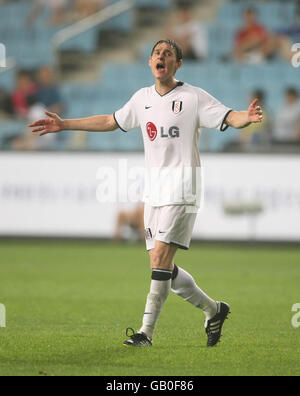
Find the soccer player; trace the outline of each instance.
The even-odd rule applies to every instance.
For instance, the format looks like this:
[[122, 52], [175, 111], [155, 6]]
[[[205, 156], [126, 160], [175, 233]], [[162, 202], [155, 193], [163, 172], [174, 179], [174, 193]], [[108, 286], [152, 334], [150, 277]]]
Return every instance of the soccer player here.
[[175, 79], [176, 72], [183, 64], [182, 51], [176, 43], [170, 40], [162, 40], [155, 44], [149, 62], [155, 81], [153, 86], [141, 89], [133, 96], [125, 106], [111, 115], [101, 115], [82, 119], [64, 120], [54, 113], [46, 112], [47, 118], [32, 123], [33, 132], [42, 135], [59, 132], [63, 130], [113, 131], [119, 128], [125, 132], [140, 126], [144, 141], [146, 165], [145, 190], [145, 211], [144, 218], [147, 250], [149, 250], [152, 278], [141, 327], [137, 333], [129, 328], [126, 333], [128, 338], [123, 344], [127, 346], [152, 346], [154, 331], [164, 304], [171, 290], [179, 296], [204, 312], [206, 317], [205, 324], [207, 336], [207, 346], [211, 347], [216, 345], [220, 339], [224, 322], [231, 310], [226, 302], [217, 302], [200, 289], [191, 275], [174, 263], [175, 255], [178, 248], [185, 249], [189, 248], [198, 207], [200, 203], [201, 181], [199, 181], [200, 157], [197, 143], [201, 127], [214, 128], [224, 131], [230, 126], [236, 128], [243, 128], [252, 123], [262, 122], [262, 112], [257, 99], [252, 102], [247, 111], [236, 112], [227, 107], [203, 90]]

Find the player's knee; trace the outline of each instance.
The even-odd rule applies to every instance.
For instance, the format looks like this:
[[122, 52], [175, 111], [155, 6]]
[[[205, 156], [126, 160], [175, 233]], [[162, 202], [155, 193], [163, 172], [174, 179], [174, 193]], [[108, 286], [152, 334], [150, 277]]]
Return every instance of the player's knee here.
[[126, 219], [126, 213], [123, 211], [121, 211], [118, 216], [118, 222], [124, 223]]
[[171, 257], [169, 255], [167, 249], [155, 249], [151, 254], [150, 256], [151, 266], [152, 269], [156, 268], [157, 269], [173, 269], [173, 261]]

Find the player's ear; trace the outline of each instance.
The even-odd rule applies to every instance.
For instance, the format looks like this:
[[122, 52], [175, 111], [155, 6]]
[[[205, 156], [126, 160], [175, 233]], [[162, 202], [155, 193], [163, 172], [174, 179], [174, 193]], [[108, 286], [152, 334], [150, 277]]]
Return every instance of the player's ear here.
[[183, 62], [184, 61], [180, 60], [177, 65], [177, 70], [178, 70], [182, 67], [183, 63]]

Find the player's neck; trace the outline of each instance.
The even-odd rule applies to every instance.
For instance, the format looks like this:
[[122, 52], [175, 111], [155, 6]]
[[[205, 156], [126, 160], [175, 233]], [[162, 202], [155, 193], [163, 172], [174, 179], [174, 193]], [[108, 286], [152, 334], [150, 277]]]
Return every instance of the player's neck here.
[[178, 85], [178, 81], [173, 78], [171, 79], [166, 81], [156, 80], [155, 87], [156, 87], [156, 91], [162, 96], [166, 95], [167, 93], [171, 91]]

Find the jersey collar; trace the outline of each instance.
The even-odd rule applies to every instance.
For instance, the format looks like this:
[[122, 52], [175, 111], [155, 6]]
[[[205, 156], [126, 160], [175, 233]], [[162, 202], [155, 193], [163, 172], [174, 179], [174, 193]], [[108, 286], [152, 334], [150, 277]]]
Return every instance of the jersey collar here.
[[183, 86], [184, 84], [184, 82], [178, 81], [176, 86], [165, 94], [163, 95], [162, 95], [156, 90], [156, 86], [154, 84], [154, 88], [157, 94], [161, 97], [167, 96], [169, 94], [179, 87]]

